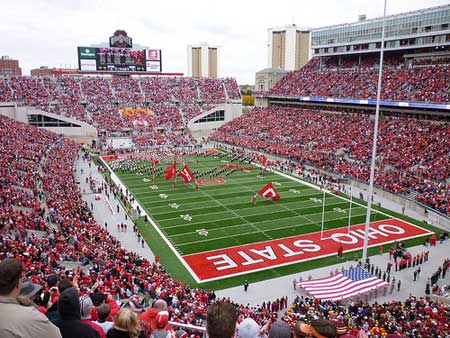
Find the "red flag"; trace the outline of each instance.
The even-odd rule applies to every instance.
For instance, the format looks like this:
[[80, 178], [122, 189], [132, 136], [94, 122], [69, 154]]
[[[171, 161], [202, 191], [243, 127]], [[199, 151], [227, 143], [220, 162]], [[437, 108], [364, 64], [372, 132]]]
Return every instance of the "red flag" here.
[[263, 165], [265, 165], [267, 161], [267, 158], [264, 154], [260, 160], [260, 163]]
[[280, 199], [280, 195], [278, 194], [273, 186], [272, 182], [269, 182], [268, 184], [261, 189], [257, 194], [267, 199], [271, 199], [274, 201], [278, 200]]
[[187, 166], [186, 164], [180, 172], [179, 172], [177, 176], [179, 176], [183, 178], [186, 184], [189, 183], [194, 180], [195, 177]]
[[156, 159], [152, 159], [152, 169], [156, 167], [156, 165], [160, 162]]
[[176, 176], [176, 170], [177, 172], [176, 163], [175, 161], [174, 164], [171, 166], [167, 167], [165, 171], [166, 175], [166, 180], [169, 180]]

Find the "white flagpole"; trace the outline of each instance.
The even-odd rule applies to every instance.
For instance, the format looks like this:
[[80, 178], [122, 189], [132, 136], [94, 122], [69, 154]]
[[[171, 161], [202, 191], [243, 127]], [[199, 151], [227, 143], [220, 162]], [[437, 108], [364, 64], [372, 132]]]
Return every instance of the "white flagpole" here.
[[325, 190], [323, 190], [323, 201], [322, 199], [323, 203], [322, 212], [321, 229], [321, 241], [323, 238], [324, 222], [325, 203]]
[[376, 155], [377, 143], [378, 130], [379, 118], [380, 100], [381, 94], [382, 72], [383, 68], [384, 46], [385, 36], [386, 12], [386, 6], [387, 0], [384, 0], [384, 11], [382, 27], [381, 43], [380, 52], [380, 58], [377, 90], [376, 107], [374, 128], [372, 153], [371, 162], [370, 172], [369, 187], [367, 205], [367, 209], [365, 225], [365, 230], [363, 251], [362, 258], [362, 264], [365, 264], [367, 258], [368, 240], [368, 236], [370, 221], [371, 211], [371, 207], [373, 195], [374, 176]]

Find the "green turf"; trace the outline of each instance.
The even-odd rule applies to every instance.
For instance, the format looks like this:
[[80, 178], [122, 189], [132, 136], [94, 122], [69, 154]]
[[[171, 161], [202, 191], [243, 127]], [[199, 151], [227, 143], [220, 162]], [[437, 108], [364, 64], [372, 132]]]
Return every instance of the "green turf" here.
[[[267, 173], [263, 179], [258, 177], [259, 170], [256, 166], [251, 172], [237, 171], [228, 176], [220, 174], [226, 181], [224, 185], [202, 186], [196, 192], [194, 184], [186, 184], [178, 177], [176, 188], [162, 176], [157, 176], [155, 183], [142, 181], [150, 175], [142, 176], [132, 173], [117, 171], [116, 173], [155, 222], [180, 255], [184, 255], [232, 246], [320, 231], [322, 214], [322, 192], [274, 173]], [[337, 257], [328, 257], [231, 278], [218, 281], [200, 284], [201, 287], [219, 289], [242, 284], [242, 280], [257, 281], [272, 278], [337, 263]], [[141, 218], [138, 222], [139, 229], [154, 253], [160, 257], [162, 262], [174, 278], [187, 282], [191, 285], [198, 286], [184, 267], [152, 226]], [[331, 194], [326, 194], [324, 226], [329, 229], [347, 226], [350, 202]], [[197, 156], [188, 161], [189, 169], [202, 171], [220, 166], [226, 158], [216, 158], [212, 156]], [[279, 182], [275, 187], [282, 197], [279, 201], [264, 200], [259, 197], [256, 205], [251, 204], [251, 197], [268, 182]], [[352, 210], [351, 224], [359, 224], [365, 222], [366, 208], [353, 203]], [[427, 226], [422, 223], [383, 209], [381, 211], [440, 233], [438, 229]], [[371, 215], [372, 221], [385, 219], [389, 217], [375, 211]], [[423, 243], [423, 238], [406, 241], [407, 246]], [[198, 229], [206, 229], [208, 233], [207, 237], [197, 234]], [[187, 214], [193, 217], [191, 221], [183, 220], [180, 215]], [[378, 248], [369, 249], [369, 254], [378, 253]], [[178, 209], [170, 208], [171, 203], [177, 203]], [[353, 259], [355, 253], [349, 253], [346, 258]], [[353, 199], [356, 203], [365, 204], [362, 200]], [[165, 168], [169, 163], [160, 163], [161, 168]], [[158, 185], [158, 190], [149, 189], [153, 185]], [[166, 199], [161, 199], [160, 194], [168, 194]]]

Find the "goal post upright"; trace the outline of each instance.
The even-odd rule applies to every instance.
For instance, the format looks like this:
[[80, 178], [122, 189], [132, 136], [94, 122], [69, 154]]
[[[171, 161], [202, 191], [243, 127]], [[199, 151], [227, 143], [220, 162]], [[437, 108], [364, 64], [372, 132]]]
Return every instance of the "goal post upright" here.
[[348, 219], [347, 234], [351, 233], [350, 232], [351, 221], [352, 207], [352, 196], [353, 194], [352, 189], [353, 191], [352, 186], [351, 184], [350, 191], [350, 201], [349, 214]]
[[321, 240], [324, 239], [323, 236], [324, 226], [325, 208], [325, 197], [326, 199], [325, 189], [323, 189], [322, 206], [322, 210], [321, 227]]

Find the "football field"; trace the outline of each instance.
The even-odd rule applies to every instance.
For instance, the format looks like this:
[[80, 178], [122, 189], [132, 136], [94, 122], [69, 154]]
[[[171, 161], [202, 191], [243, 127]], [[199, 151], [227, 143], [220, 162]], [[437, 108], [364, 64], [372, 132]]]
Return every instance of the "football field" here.
[[[179, 176], [173, 186], [174, 180], [166, 181], [164, 169], [173, 163], [171, 159], [162, 160], [158, 165], [162, 169], [153, 182], [149, 173], [151, 162], [146, 163], [147, 173], [143, 175], [129, 170], [115, 170], [116, 174], [151, 218], [150, 222], [140, 222], [140, 229], [147, 241], [158, 234], [178, 259], [165, 262], [166, 251], [159, 252], [149, 244], [170, 272], [188, 271], [197, 284], [239, 276], [249, 278], [255, 273], [266, 271], [267, 278], [274, 277], [267, 271], [277, 271], [275, 275], [292, 273], [292, 269], [276, 269], [304, 262], [303, 269], [314, 260], [326, 257], [330, 258], [310, 268], [337, 262], [336, 253], [339, 246], [343, 246], [349, 257], [354, 257], [354, 252], [362, 247], [362, 230], [366, 215], [366, 207], [358, 201], [351, 202], [345, 197], [329, 192], [325, 193], [315, 186], [284, 174], [267, 172], [261, 178], [259, 166], [231, 160], [230, 156], [198, 155], [178, 159], [178, 171], [186, 164], [197, 176], [194, 182], [186, 184]], [[369, 245], [378, 249], [380, 244], [392, 243], [396, 240], [417, 238], [429, 235], [428, 230], [394, 218], [392, 215], [374, 210], [370, 216], [374, 226]], [[281, 198], [275, 201], [258, 196], [255, 205], [251, 200], [258, 191], [270, 181]], [[146, 235], [142, 227], [154, 228], [156, 232]], [[264, 273], [259, 273], [257, 279], [264, 279]], [[320, 234], [322, 223], [325, 231]], [[208, 173], [215, 168], [215, 172]]]

